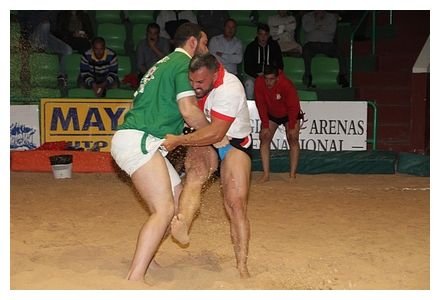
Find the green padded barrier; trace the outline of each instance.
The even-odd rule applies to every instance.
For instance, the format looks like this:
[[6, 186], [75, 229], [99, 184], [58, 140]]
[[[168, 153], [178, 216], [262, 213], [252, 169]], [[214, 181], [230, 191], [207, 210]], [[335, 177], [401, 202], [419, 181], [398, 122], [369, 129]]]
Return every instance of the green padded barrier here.
[[283, 57], [284, 66], [284, 70], [283, 70], [285, 74], [294, 84], [297, 88], [303, 88], [305, 87], [302, 80], [304, 73], [304, 62], [303, 58], [289, 57]]
[[111, 49], [118, 55], [125, 54], [125, 50], [124, 45], [126, 38], [126, 33], [124, 25], [120, 24], [104, 23], [98, 25], [97, 34], [98, 36], [103, 37], [106, 43], [106, 47]]
[[30, 97], [35, 98], [60, 98], [61, 96], [60, 90], [57, 88], [53, 88], [35, 87], [37, 88], [32, 88], [30, 91]]
[[[395, 166], [397, 159], [397, 153], [389, 151], [349, 151], [327, 152], [307, 150], [300, 150], [300, 156], [298, 164], [297, 173], [308, 174], [333, 173], [350, 174], [395, 174]], [[272, 150], [271, 155], [270, 166], [271, 172], [290, 172], [289, 150]], [[261, 159], [259, 150], [254, 150], [253, 154], [252, 171], [262, 171]]]
[[36, 53], [32, 53], [29, 58], [31, 85], [33, 87], [55, 88], [59, 86], [58, 85], [57, 77], [59, 73], [59, 62], [57, 54]]
[[120, 10], [96, 10], [95, 17], [96, 22], [100, 24], [101, 23], [110, 23], [121, 24]]
[[420, 155], [412, 153], [405, 153], [401, 152], [403, 153], [399, 153], [397, 165], [397, 173], [403, 173], [420, 176], [430, 176], [430, 156]]
[[133, 99], [134, 90], [120, 89], [111, 89], [106, 91], [106, 98], [111, 99], [113, 98], [118, 99]]
[[77, 53], [74, 53], [67, 56], [65, 61], [66, 63], [65, 68], [66, 66], [67, 79], [67, 83], [69, 88], [71, 88], [78, 87], [77, 82], [78, 77], [80, 73], [80, 64], [82, 55]]
[[237, 25], [236, 37], [242, 41], [243, 49], [243, 53], [246, 48], [247, 45], [254, 40], [257, 34], [256, 27], [254, 26], [243, 25], [239, 25], [238, 27]]
[[149, 23], [155, 22], [154, 15], [154, 11], [152, 10], [129, 10], [128, 13], [129, 20], [134, 24], [140, 24], [144, 25], [144, 29]]
[[89, 89], [81, 88], [74, 88], [68, 90], [68, 97], [73, 98], [96, 98], [95, 94], [94, 94], [93, 90]]

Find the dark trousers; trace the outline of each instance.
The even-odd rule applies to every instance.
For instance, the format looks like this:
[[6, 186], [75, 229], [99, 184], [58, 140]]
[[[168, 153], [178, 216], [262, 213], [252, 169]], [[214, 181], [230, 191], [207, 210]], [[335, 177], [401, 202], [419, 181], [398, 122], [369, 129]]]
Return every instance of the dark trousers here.
[[306, 80], [311, 76], [311, 66], [312, 58], [317, 54], [324, 54], [328, 56], [333, 58], [337, 58], [339, 63], [339, 75], [343, 76], [347, 74], [345, 60], [336, 44], [332, 43], [316, 42], [308, 42], [303, 46], [303, 50], [302, 54], [304, 59], [305, 71], [304, 76]]

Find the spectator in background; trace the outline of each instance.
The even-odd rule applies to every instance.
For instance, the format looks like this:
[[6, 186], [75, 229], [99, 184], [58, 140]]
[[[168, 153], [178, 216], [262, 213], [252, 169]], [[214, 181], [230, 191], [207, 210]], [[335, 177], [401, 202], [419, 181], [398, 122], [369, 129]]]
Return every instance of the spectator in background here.
[[59, 11], [57, 18], [57, 30], [59, 31], [58, 35], [63, 41], [82, 54], [86, 51], [92, 46], [90, 42], [94, 35], [90, 19], [87, 13], [84, 11], [69, 10], [71, 11]]
[[137, 45], [136, 54], [136, 62], [137, 72], [140, 80], [144, 74], [158, 61], [170, 53], [169, 40], [160, 36], [160, 26], [156, 23], [148, 23], [146, 30], [146, 38], [141, 40]]
[[43, 51], [50, 54], [57, 54], [59, 58], [59, 67], [58, 84], [61, 90], [62, 96], [67, 92], [67, 79], [65, 65], [66, 56], [72, 53], [72, 48], [67, 44], [53, 34], [55, 22], [55, 11], [18, 11], [18, 18], [24, 38], [28, 40], [33, 51]]
[[224, 10], [202, 10], [197, 12], [197, 19], [198, 23], [202, 28], [204, 32], [208, 35], [208, 39], [211, 40], [212, 37], [222, 34], [224, 30], [224, 26], [225, 22], [229, 19], [229, 15], [228, 11]]
[[299, 155], [299, 142], [300, 120], [304, 117], [301, 112], [299, 98], [294, 84], [285, 76], [283, 72], [271, 66], [266, 66], [264, 70], [264, 74], [258, 77], [255, 82], [255, 100], [257, 108], [261, 121], [261, 128], [259, 134], [261, 143], [260, 148], [263, 170], [263, 175], [258, 181], [260, 184], [269, 180], [270, 166], [270, 148], [271, 142], [276, 131], [281, 124], [285, 127], [288, 142], [290, 149], [290, 178], [295, 178]]
[[193, 12], [189, 10], [161, 10], [156, 19], [156, 23], [159, 25], [161, 30], [160, 33], [161, 36], [170, 40], [173, 45], [173, 39], [176, 31], [179, 26], [184, 23], [189, 22], [197, 24], [197, 19]]
[[281, 49], [282, 53], [288, 55], [297, 56], [301, 55], [302, 49], [301, 45], [295, 41], [295, 30], [297, 26], [296, 20], [294, 16], [288, 15], [287, 10], [279, 10], [277, 14], [268, 18], [268, 24], [270, 28], [271, 35], [274, 40], [277, 41]]
[[217, 59], [221, 62], [226, 70], [232, 74], [237, 75], [237, 65], [241, 63], [243, 58], [243, 49], [242, 42], [235, 36], [236, 30], [237, 25], [235, 20], [231, 19], [227, 19], [224, 24], [223, 34], [215, 36], [210, 40], [209, 45], [209, 50], [211, 54], [215, 55]]
[[331, 57], [338, 58], [339, 64], [339, 71], [338, 82], [344, 87], [348, 87], [348, 82], [346, 78], [347, 73], [345, 60], [340, 50], [334, 41], [337, 26], [338, 16], [334, 14], [324, 11], [314, 11], [306, 14], [302, 17], [302, 24], [304, 32], [304, 36], [303, 55], [305, 68], [304, 79], [304, 84], [308, 87], [312, 87], [311, 61], [314, 56], [321, 53]]
[[81, 86], [88, 89], [92, 89], [97, 97], [105, 97], [107, 89], [115, 88], [119, 86], [118, 71], [118, 62], [117, 55], [110, 49], [106, 47], [104, 38], [96, 37], [92, 42], [92, 48], [85, 52], [81, 58], [80, 69], [80, 78]]
[[280, 69], [284, 68], [281, 49], [278, 43], [271, 38], [269, 25], [260, 23], [257, 28], [257, 36], [254, 41], [248, 44], [245, 50], [243, 58], [244, 60], [244, 67], [245, 73], [249, 76], [245, 80], [245, 85], [246, 95], [248, 99], [253, 99], [254, 83], [255, 79], [264, 72], [264, 67], [267, 65], [271, 65]]

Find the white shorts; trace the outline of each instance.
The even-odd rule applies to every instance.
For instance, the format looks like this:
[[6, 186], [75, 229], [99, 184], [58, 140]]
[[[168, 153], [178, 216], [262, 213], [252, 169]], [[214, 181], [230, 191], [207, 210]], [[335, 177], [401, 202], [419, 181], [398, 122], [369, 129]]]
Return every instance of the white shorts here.
[[111, 154], [114, 159], [120, 168], [126, 172], [131, 176], [138, 169], [150, 160], [157, 151], [160, 151], [166, 163], [170, 177], [172, 187], [174, 193], [174, 187], [180, 184], [181, 180], [177, 172], [165, 156], [168, 154], [167, 150], [163, 147], [161, 145], [164, 140], [148, 134], [148, 136], [144, 137], [145, 133], [142, 131], [131, 129], [125, 129], [123, 130], [118, 130], [113, 136], [111, 144]]

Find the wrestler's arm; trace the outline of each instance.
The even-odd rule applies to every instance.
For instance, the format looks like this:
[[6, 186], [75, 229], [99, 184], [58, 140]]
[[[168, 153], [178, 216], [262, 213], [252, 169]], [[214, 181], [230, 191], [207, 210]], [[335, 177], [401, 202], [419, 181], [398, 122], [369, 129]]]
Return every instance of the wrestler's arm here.
[[204, 146], [213, 144], [219, 142], [224, 138], [232, 123], [232, 121], [228, 121], [212, 116], [211, 121], [209, 125], [198, 130], [190, 134], [177, 136], [171, 135], [166, 135], [165, 137], [166, 139], [163, 144], [169, 151], [180, 145], [189, 146]]
[[202, 111], [199, 108], [195, 96], [189, 96], [178, 99], [178, 105], [180, 112], [186, 123], [191, 127], [198, 129], [207, 126], [209, 123]]

